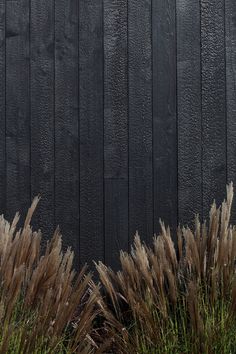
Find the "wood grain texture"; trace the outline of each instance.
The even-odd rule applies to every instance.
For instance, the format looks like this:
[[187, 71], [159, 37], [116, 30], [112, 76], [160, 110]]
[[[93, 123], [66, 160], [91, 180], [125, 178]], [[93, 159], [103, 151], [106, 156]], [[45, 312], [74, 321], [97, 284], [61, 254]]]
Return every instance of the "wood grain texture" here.
[[104, 242], [105, 254], [105, 263], [110, 266], [117, 270], [120, 268], [120, 263], [119, 256], [120, 250], [128, 251], [129, 246], [128, 221], [128, 205], [127, 201], [128, 197], [127, 184], [128, 183], [127, 179], [106, 179], [105, 184], [105, 215], [106, 219], [105, 226], [105, 238]]
[[151, 38], [151, 0], [139, 0], [141, 1], [130, 0], [128, 8], [128, 51], [129, 73], [129, 233], [132, 239], [135, 232], [138, 230], [143, 240], [150, 241], [153, 235], [153, 182], [152, 175], [153, 171], [152, 167], [152, 61]]
[[[150, 244], [154, 232], [159, 233], [159, 216], [174, 229], [178, 222], [190, 224], [195, 213], [200, 211], [206, 219], [213, 197], [219, 204], [225, 196], [225, 183], [236, 179], [236, 5], [234, 0], [6, 0], [0, 0], [0, 212], [12, 216], [18, 208], [24, 213], [32, 197], [40, 193], [42, 198], [33, 222], [35, 228], [40, 227], [43, 231], [45, 240], [50, 238], [55, 226], [60, 224], [65, 246], [70, 245], [76, 250], [76, 265], [87, 262], [91, 265], [93, 260], [103, 260], [115, 268], [119, 268], [118, 249], [130, 249], [135, 231], [139, 231], [143, 240]], [[236, 203], [235, 199], [232, 220], [236, 218]]]
[[201, 55], [202, 63], [202, 124], [203, 170], [203, 215], [207, 218], [210, 205], [215, 197], [218, 203], [222, 201], [225, 196], [226, 172], [226, 119], [225, 108], [226, 104], [225, 95], [225, 47], [224, 24], [224, 0], [202, 0], [201, 5], [201, 35], [202, 51]]
[[[227, 99], [226, 103], [227, 119], [227, 174], [228, 182], [233, 181], [235, 187], [236, 185], [236, 2], [232, 0], [225, 0], [225, 25], [226, 47], [226, 79]], [[233, 201], [232, 214], [232, 221], [235, 222], [236, 218], [236, 197]]]
[[104, 161], [103, 156], [103, 96], [103, 10], [102, 1], [98, 0], [81, 0], [79, 4], [79, 36], [80, 40], [79, 49], [79, 91], [80, 133], [80, 259], [81, 265], [88, 261], [91, 265], [92, 260], [104, 260], [104, 194], [103, 179], [104, 175], [103, 166]]
[[5, 17], [6, 11], [5, 4], [5, 0], [0, 0], [0, 214], [5, 213], [6, 207], [6, 179], [5, 156], [5, 80], [5, 23]]
[[35, 218], [36, 226], [40, 226], [44, 234], [45, 238], [50, 238], [54, 228], [54, 74], [55, 76], [54, 67], [54, 0], [31, 0], [31, 163], [32, 171], [31, 175], [32, 191], [32, 196], [36, 196], [39, 192], [42, 197]]
[[30, 204], [30, 113], [29, 70], [30, 66], [29, 47], [29, 0], [24, 0], [20, 2], [16, 1], [6, 1], [6, 191], [7, 195], [6, 212], [7, 217], [12, 218], [17, 210], [24, 216]]
[[175, 228], [177, 223], [177, 148], [177, 128], [176, 105], [176, 33], [175, 10], [175, 0], [169, 0], [165, 1], [159, 0], [154, 0], [153, 3], [152, 29], [153, 47], [153, 145], [154, 179], [154, 230], [157, 234], [159, 230], [159, 217], [172, 227]]
[[177, 88], [178, 142], [178, 208], [179, 222], [185, 224], [194, 221], [194, 213], [202, 214], [202, 184], [201, 137], [201, 62], [200, 13], [200, 5], [198, 1], [194, 0], [177, 0]]
[[119, 262], [119, 249], [128, 250], [128, 84], [127, 61], [127, 0], [105, 0], [104, 3], [104, 152], [105, 204], [105, 262], [110, 265]]
[[[78, 102], [79, 98], [78, 93], [78, 0], [57, 0], [55, 4], [55, 223], [60, 226], [62, 234], [67, 234], [64, 242], [66, 246], [72, 246], [75, 250], [79, 249], [79, 133], [78, 128], [79, 124], [78, 109]], [[78, 260], [76, 256], [76, 264], [78, 264]]]

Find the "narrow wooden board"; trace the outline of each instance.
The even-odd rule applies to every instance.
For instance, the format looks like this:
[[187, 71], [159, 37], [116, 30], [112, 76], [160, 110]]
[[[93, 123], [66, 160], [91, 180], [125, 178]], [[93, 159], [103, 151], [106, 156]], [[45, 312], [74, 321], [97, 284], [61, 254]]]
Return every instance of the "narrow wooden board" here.
[[111, 265], [117, 268], [119, 264], [119, 249], [128, 250], [128, 100], [127, 41], [127, 0], [105, 0], [104, 3], [104, 171], [105, 193], [104, 197], [105, 209], [105, 260], [106, 264]]
[[202, 140], [203, 154], [202, 158], [203, 178], [203, 215], [205, 219], [208, 215], [210, 206], [214, 198], [219, 204], [225, 197], [226, 174], [227, 170], [226, 165], [226, 123], [225, 72], [225, 45], [224, 22], [224, 0], [202, 0], [201, 5], [201, 43], [202, 51], [201, 55], [202, 63]]
[[202, 151], [201, 140], [201, 130], [202, 126], [201, 113], [201, 58], [200, 5], [198, 1], [194, 0], [177, 0], [177, 91], [178, 139], [178, 208], [179, 222], [182, 224], [193, 224], [195, 213], [202, 214], [202, 164], [201, 155]]
[[6, 119], [5, 112], [5, 21], [5, 0], [0, 0], [0, 214], [4, 214], [6, 207], [6, 173], [5, 144], [6, 146], [5, 137], [5, 117]]
[[87, 262], [91, 264], [93, 260], [104, 260], [104, 174], [103, 165], [104, 161], [103, 156], [104, 142], [103, 129], [104, 131], [103, 112], [103, 17], [103, 8], [101, 0], [81, 0], [79, 4], [79, 88], [80, 136], [80, 263], [83, 264]]
[[178, 174], [177, 155], [178, 151], [177, 140], [177, 136], [176, 77], [177, 73], [176, 62], [176, 13], [175, 0], [154, 0], [153, 5], [152, 30], [153, 32], [152, 38], [153, 48], [153, 146], [154, 180], [154, 230], [157, 234], [159, 230], [159, 217], [172, 227], [175, 230], [178, 219], [178, 187], [177, 183], [178, 179], [177, 172]]
[[30, 81], [30, 59], [29, 40], [30, 36], [29, 15], [29, 0], [23, 0], [21, 1], [6, 1], [6, 192], [7, 196], [6, 209], [6, 214], [8, 218], [12, 219], [16, 211], [21, 212], [23, 219], [31, 202], [30, 175]]
[[[228, 183], [232, 181], [234, 184], [234, 189], [236, 186], [236, 84], [235, 86], [236, 78], [236, 2], [233, 0], [225, 0], [225, 25], [226, 47], [226, 94], [227, 92], [226, 100], [227, 122], [227, 175]], [[236, 197], [234, 197], [232, 209], [231, 219], [233, 223], [236, 223]]]
[[32, 193], [32, 197], [40, 193], [42, 198], [35, 216], [35, 225], [41, 228], [45, 239], [51, 238], [54, 228], [54, 212], [55, 208], [54, 201], [55, 194], [54, 185], [54, 135], [55, 131], [54, 126], [54, 84], [55, 80], [54, 49], [55, 42], [54, 23], [54, 0], [31, 0], [31, 97], [31, 165], [32, 171], [31, 175]]
[[[72, 247], [76, 254], [79, 252], [79, 124], [78, 103], [79, 101], [78, 84], [78, 0], [57, 0], [55, 4], [55, 223], [60, 226], [61, 231], [64, 236], [64, 245]], [[76, 255], [75, 264], [78, 265], [79, 261]]]
[[128, 51], [129, 73], [129, 232], [132, 241], [134, 233], [138, 230], [142, 239], [149, 243], [152, 239], [153, 233], [153, 175], [152, 152], [152, 68], [151, 17], [152, 9], [150, 0], [142, 0], [140, 1], [130, 0], [128, 10]]

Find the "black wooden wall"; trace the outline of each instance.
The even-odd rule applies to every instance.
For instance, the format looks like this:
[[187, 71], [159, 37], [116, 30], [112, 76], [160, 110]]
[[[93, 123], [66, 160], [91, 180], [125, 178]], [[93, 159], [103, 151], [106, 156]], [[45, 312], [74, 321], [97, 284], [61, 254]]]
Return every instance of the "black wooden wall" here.
[[225, 196], [225, 182], [232, 180], [236, 183], [236, 0], [0, 0], [0, 211], [11, 218], [17, 209], [24, 214], [34, 195], [41, 193], [42, 199], [34, 220], [36, 226], [40, 225], [47, 239], [56, 225], [60, 224], [65, 242], [76, 250], [81, 262], [101, 259], [116, 266], [118, 250], [128, 248], [137, 229], [145, 241], [150, 241], [154, 232], [158, 232], [158, 218], [162, 218], [173, 227], [179, 222], [191, 221], [197, 211], [206, 218], [210, 204], [214, 197], [219, 202]]

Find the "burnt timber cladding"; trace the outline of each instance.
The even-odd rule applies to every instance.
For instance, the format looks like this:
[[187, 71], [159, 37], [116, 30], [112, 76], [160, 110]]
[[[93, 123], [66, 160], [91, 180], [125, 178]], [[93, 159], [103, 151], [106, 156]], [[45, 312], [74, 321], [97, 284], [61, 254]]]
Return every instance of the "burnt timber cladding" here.
[[[50, 237], [56, 225], [60, 225], [64, 238], [64, 243], [73, 247], [81, 264], [101, 259], [110, 265], [117, 266], [119, 249], [129, 250], [136, 229], [148, 243], [159, 229], [159, 216], [174, 228], [180, 222], [192, 221], [196, 211], [205, 218], [213, 198], [220, 202], [225, 195], [225, 183], [236, 179], [236, 0], [230, 0], [12, 0], [0, 0], [0, 212], [11, 218], [18, 209], [24, 215], [33, 197], [40, 192], [42, 199], [33, 221], [36, 228], [40, 226], [46, 239]], [[232, 217], [236, 218], [236, 203]]]

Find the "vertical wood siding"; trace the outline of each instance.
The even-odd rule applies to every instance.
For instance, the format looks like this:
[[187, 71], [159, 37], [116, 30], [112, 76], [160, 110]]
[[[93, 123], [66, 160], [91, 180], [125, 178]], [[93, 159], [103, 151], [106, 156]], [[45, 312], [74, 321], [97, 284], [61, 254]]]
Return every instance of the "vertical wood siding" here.
[[[50, 237], [58, 223], [64, 236], [64, 246], [71, 245], [76, 253], [76, 266], [101, 260], [117, 268], [119, 249], [129, 250], [136, 229], [147, 243], [151, 241], [153, 234], [159, 232], [159, 216], [173, 229], [180, 223], [192, 223], [195, 212], [206, 218], [213, 197], [219, 203], [225, 195], [225, 184], [231, 180], [236, 183], [236, 0], [16, 0], [0, 0], [0, 212], [11, 218], [18, 209], [24, 216], [33, 196], [40, 194], [42, 198], [34, 219], [34, 225], [42, 229], [44, 241]], [[236, 219], [236, 201], [232, 217]]]

